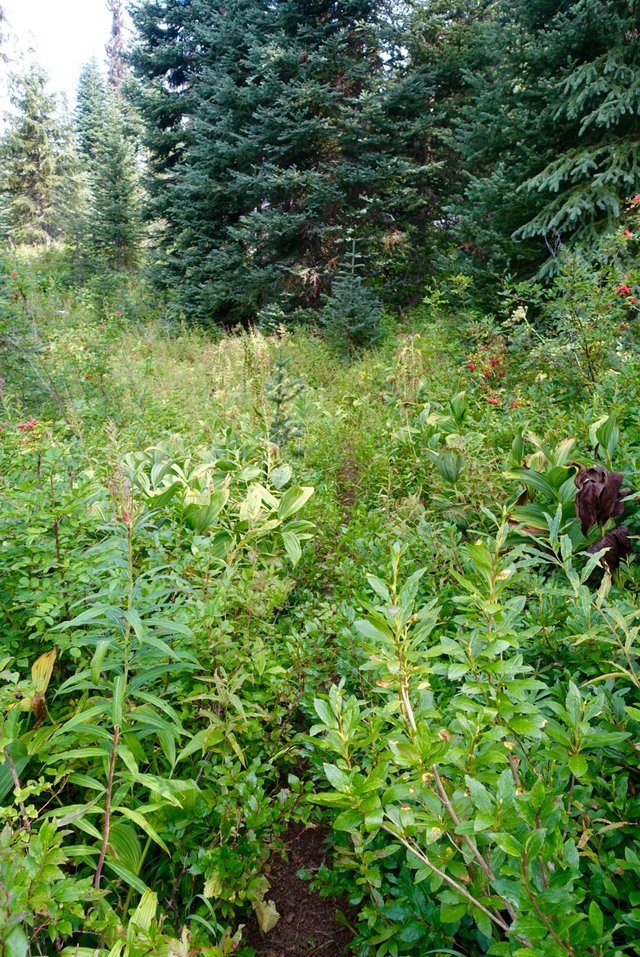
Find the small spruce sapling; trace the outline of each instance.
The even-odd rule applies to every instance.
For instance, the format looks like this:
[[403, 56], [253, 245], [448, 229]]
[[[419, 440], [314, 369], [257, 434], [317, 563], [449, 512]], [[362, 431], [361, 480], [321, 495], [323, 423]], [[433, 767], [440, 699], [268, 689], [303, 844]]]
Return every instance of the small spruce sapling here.
[[320, 320], [326, 332], [327, 337], [344, 353], [349, 356], [373, 345], [378, 341], [381, 335], [382, 306], [373, 292], [368, 288], [359, 272], [363, 267], [362, 257], [356, 251], [356, 240], [352, 240], [350, 251], [336, 271], [332, 284], [331, 296], [325, 297], [325, 303], [320, 315]]
[[303, 430], [294, 413], [291, 406], [295, 399], [304, 390], [304, 383], [299, 378], [291, 378], [289, 374], [290, 359], [277, 355], [274, 364], [274, 378], [265, 385], [265, 394], [268, 401], [273, 405], [274, 409], [269, 431], [271, 441], [281, 448], [290, 440], [298, 438], [303, 434]]

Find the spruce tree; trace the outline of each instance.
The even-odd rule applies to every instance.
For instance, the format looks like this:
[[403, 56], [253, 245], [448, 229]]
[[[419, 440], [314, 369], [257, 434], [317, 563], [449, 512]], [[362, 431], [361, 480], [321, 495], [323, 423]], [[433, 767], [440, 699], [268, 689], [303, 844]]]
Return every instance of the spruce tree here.
[[364, 269], [364, 264], [358, 252], [356, 241], [352, 240], [350, 249], [333, 276], [330, 295], [326, 295], [324, 306], [320, 314], [320, 321], [330, 342], [347, 358], [376, 343], [381, 335], [382, 307], [374, 293], [365, 285], [361, 274]]
[[552, 120], [570, 125], [572, 134], [568, 147], [521, 187], [523, 192], [540, 194], [546, 201], [539, 213], [515, 233], [516, 238], [561, 236], [589, 245], [596, 239], [599, 229], [619, 220], [625, 200], [635, 192], [640, 181], [640, 9], [628, 0], [610, 0], [606, 3], [584, 0], [559, 21], [559, 29], [576, 33], [581, 46], [574, 56], [574, 65], [555, 83], [552, 105]]
[[[199, 69], [198, 50], [193, 33], [195, 15], [190, 0], [139, 0], [130, 10], [137, 37], [129, 57], [139, 83], [135, 89], [135, 104], [143, 121], [143, 144], [146, 148], [147, 174], [145, 185], [147, 198], [146, 209], [149, 220], [156, 223], [169, 223], [171, 218], [169, 209], [173, 201], [173, 189], [177, 179], [176, 169], [184, 159], [186, 150], [191, 140], [192, 87]], [[162, 280], [159, 272], [156, 279]]]
[[463, 201], [456, 207], [456, 222], [466, 246], [490, 271], [528, 273], [541, 268], [543, 273], [553, 261], [552, 254], [560, 243], [588, 243], [618, 216], [623, 199], [632, 192], [640, 171], [640, 86], [638, 80], [640, 49], [637, 6], [628, 0], [499, 0], [483, 27], [483, 42], [489, 54], [487, 66], [471, 78], [472, 94], [462, 113], [458, 142], [469, 180]]
[[68, 154], [63, 123], [59, 116], [55, 97], [47, 92], [47, 75], [38, 65], [32, 65], [26, 74], [11, 79], [10, 102], [13, 110], [8, 116], [7, 129], [0, 144], [0, 163], [2, 200], [4, 225], [11, 242], [30, 244], [46, 244], [60, 234], [60, 191], [66, 167], [65, 158]]
[[132, 267], [138, 259], [141, 236], [140, 196], [139, 173], [135, 145], [129, 137], [126, 118], [119, 101], [113, 92], [108, 92], [106, 101], [105, 123], [97, 145], [96, 163], [91, 178], [91, 214], [90, 219], [95, 250], [112, 268], [123, 269]]
[[76, 97], [75, 122], [78, 140], [78, 147], [81, 154], [88, 163], [92, 163], [96, 160], [99, 140], [103, 134], [106, 110], [106, 86], [105, 79], [95, 58], [82, 67], [79, 78]]
[[449, 209], [454, 198], [461, 196], [464, 185], [461, 156], [455, 138], [455, 125], [469, 97], [469, 77], [484, 69], [488, 58], [483, 39], [484, 24], [489, 14], [487, 0], [431, 0], [427, 2], [395, 9], [389, 27], [393, 57], [387, 53], [385, 82], [377, 99], [387, 122], [389, 149], [413, 163], [417, 174], [414, 195], [401, 197], [395, 223], [384, 244], [399, 243], [393, 263], [399, 296], [409, 283], [414, 300], [419, 300], [425, 276], [441, 267], [443, 255], [451, 239]]
[[86, 200], [83, 215], [79, 217], [76, 235], [76, 244], [81, 262], [92, 270], [103, 268], [124, 269], [134, 265], [138, 257], [141, 232], [141, 212], [140, 177], [135, 143], [130, 137], [126, 105], [106, 83], [94, 60], [83, 68], [79, 82], [75, 117], [79, 148], [85, 167]]
[[[156, 211], [166, 219], [165, 257], [167, 282], [178, 287], [179, 306], [189, 315], [209, 321], [250, 322], [275, 306], [301, 315], [320, 305], [346, 240], [356, 236], [368, 254], [375, 246], [389, 258], [394, 248], [384, 238], [397, 233], [397, 223], [405, 210], [417, 201], [416, 182], [422, 171], [413, 158], [401, 155], [388, 115], [380, 108], [379, 95], [385, 81], [383, 26], [375, 4], [369, 0], [282, 0], [274, 5], [257, 0], [236, 0], [216, 9], [203, 0], [193, 0], [187, 8], [156, 2], [145, 3], [135, 16], [144, 33], [135, 58], [140, 75], [153, 76], [155, 99], [142, 106], [157, 135], [159, 125], [166, 135], [155, 139], [155, 168], [162, 195]], [[174, 113], [154, 114], [154, 104], [173, 101]], [[177, 68], [182, 86], [174, 86]]]

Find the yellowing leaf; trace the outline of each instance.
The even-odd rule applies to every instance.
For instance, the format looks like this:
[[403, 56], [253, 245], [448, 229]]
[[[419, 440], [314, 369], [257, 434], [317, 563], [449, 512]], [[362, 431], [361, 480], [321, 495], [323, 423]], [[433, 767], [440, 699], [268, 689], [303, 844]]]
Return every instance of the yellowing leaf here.
[[[158, 902], [156, 893], [148, 890], [142, 896], [140, 902], [131, 918], [129, 926], [129, 930], [142, 931], [147, 933], [151, 930], [151, 925], [156, 915], [157, 906]], [[131, 943], [134, 939], [133, 935], [127, 935], [131, 937]]]
[[206, 881], [204, 887], [204, 897], [208, 899], [212, 898], [216, 898], [220, 896], [222, 892], [222, 882], [219, 874], [216, 870]]
[[31, 671], [32, 679], [35, 685], [35, 691], [43, 695], [48, 687], [52, 674], [57, 655], [57, 649], [54, 649], [40, 656], [33, 665]]
[[273, 901], [254, 901], [253, 906], [260, 929], [265, 934], [270, 932], [276, 925], [280, 919], [280, 915], [277, 910]]

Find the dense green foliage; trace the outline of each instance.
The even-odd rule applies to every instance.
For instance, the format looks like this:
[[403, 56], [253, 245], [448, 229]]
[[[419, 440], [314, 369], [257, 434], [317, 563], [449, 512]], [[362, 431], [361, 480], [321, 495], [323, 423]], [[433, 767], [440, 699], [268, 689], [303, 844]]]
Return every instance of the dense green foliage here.
[[[405, 331], [387, 332], [378, 349], [347, 365], [308, 333], [243, 334], [213, 343], [194, 333], [167, 333], [142, 304], [147, 294], [122, 276], [107, 295], [69, 290], [58, 259], [8, 262], [3, 281], [4, 419], [1, 437], [2, 690], [2, 910], [5, 948], [72, 954], [249, 954], [240, 928], [251, 909], [270, 926], [269, 862], [291, 822], [323, 819], [334, 831], [334, 860], [314, 876], [318, 888], [351, 901], [356, 954], [411, 955], [419, 948], [470, 954], [590, 954], [608, 957], [637, 953], [638, 775], [637, 573], [629, 554], [639, 530], [634, 493], [598, 508], [597, 519], [577, 521], [577, 469], [596, 464], [621, 471], [617, 487], [638, 488], [637, 264], [623, 235], [595, 271], [568, 260], [551, 290], [539, 290], [537, 328], [529, 325], [521, 287], [507, 307], [510, 323], [447, 314], [436, 289]], [[624, 227], [637, 229], [637, 202]]]
[[526, 269], [549, 260], [550, 251], [569, 241], [592, 245], [599, 231], [618, 221], [624, 201], [637, 190], [640, 166], [640, 88], [637, 81], [640, 50], [637, 6], [628, 0], [582, 0], [570, 3], [541, 0], [497, 3], [493, 16], [483, 23], [480, 36], [489, 55], [486, 67], [471, 76], [471, 93], [464, 106], [459, 140], [462, 157], [470, 179], [459, 213], [463, 236], [495, 272], [511, 268]]
[[[187, 315], [225, 323], [253, 320], [274, 306], [298, 314], [318, 305], [330, 285], [331, 275], [351, 236], [360, 239], [367, 254], [375, 253], [382, 266], [386, 238], [395, 234], [419, 202], [424, 168], [405, 150], [406, 122], [393, 111], [394, 87], [384, 90], [383, 75], [392, 51], [375, 5], [359, 0], [335, 4], [286, 2], [273, 7], [256, 0], [244, 0], [214, 9], [206, 1], [175, 8], [180, 28], [168, 29], [166, 4], [143, 3], [136, 16], [141, 38], [134, 60], [140, 77], [152, 85], [139, 104], [150, 128], [149, 144], [158, 172], [172, 171], [161, 183], [164, 280]], [[174, 99], [173, 110], [161, 105]], [[185, 139], [176, 144], [178, 128]]]
[[0, 957], [253, 957], [257, 955], [517, 957], [640, 957], [640, 692], [637, 552], [640, 535], [640, 201], [637, 0], [470, 0], [382, 6], [363, 0], [228, 0], [137, 0], [131, 78], [124, 59], [122, 0], [106, 0], [112, 17], [108, 75], [90, 63], [81, 74], [73, 126], [58, 114], [39, 68], [22, 77], [1, 145], [0, 421]]
[[0, 236], [16, 243], [44, 244], [61, 235], [68, 224], [68, 217], [75, 200], [73, 193], [74, 158], [70, 142], [71, 129], [59, 116], [56, 98], [47, 92], [47, 77], [40, 68], [34, 66], [23, 75], [13, 77], [10, 95], [12, 111], [8, 126], [0, 143]]

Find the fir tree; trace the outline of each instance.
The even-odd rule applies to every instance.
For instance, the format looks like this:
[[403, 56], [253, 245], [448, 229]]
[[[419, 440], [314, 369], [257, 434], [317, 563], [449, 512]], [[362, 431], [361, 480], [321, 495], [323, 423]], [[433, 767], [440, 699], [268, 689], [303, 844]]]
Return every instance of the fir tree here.
[[396, 273], [397, 297], [400, 301], [408, 283], [415, 300], [419, 299], [425, 275], [442, 265], [442, 254], [450, 235], [446, 228], [453, 226], [448, 211], [454, 197], [461, 196], [463, 185], [461, 157], [455, 139], [455, 124], [469, 96], [469, 76], [483, 69], [488, 58], [483, 42], [483, 25], [488, 15], [487, 0], [431, 0], [427, 3], [396, 9], [388, 27], [393, 57], [387, 56], [387, 72], [377, 100], [387, 123], [389, 149], [414, 164], [416, 190], [411, 194], [400, 194], [393, 226], [384, 240], [385, 248], [397, 244], [392, 265]]
[[47, 243], [60, 234], [60, 190], [66, 170], [68, 150], [63, 123], [59, 117], [55, 97], [47, 92], [47, 76], [39, 66], [33, 65], [25, 75], [12, 77], [10, 100], [13, 111], [8, 117], [8, 126], [0, 146], [0, 167], [2, 175], [2, 204], [4, 208], [3, 218], [9, 239], [15, 243], [38, 244]]
[[148, 220], [157, 223], [168, 223], [171, 219], [169, 208], [173, 201], [172, 189], [176, 182], [178, 165], [182, 162], [191, 139], [192, 86], [198, 71], [198, 51], [193, 34], [195, 17], [190, 0], [141, 0], [130, 10], [137, 37], [129, 56], [139, 83], [135, 90], [135, 104], [143, 121], [143, 144], [146, 148], [148, 176], [146, 182]]
[[78, 147], [81, 154], [86, 161], [92, 163], [97, 159], [98, 143], [103, 134], [106, 114], [106, 86], [104, 77], [95, 58], [82, 67], [79, 78], [76, 97], [75, 122], [78, 140]]
[[123, 269], [133, 266], [138, 256], [141, 231], [141, 201], [136, 146], [129, 133], [126, 105], [106, 83], [94, 61], [83, 68], [79, 83], [75, 118], [80, 151], [85, 163], [86, 202], [83, 214], [78, 220], [76, 243], [80, 259], [88, 269], [104, 268]]
[[[192, 0], [184, 30], [174, 30], [174, 54], [166, 57], [162, 98], [169, 97], [177, 61], [183, 63], [182, 88], [175, 90], [173, 122], [180, 124], [181, 140], [158, 139], [155, 164], [164, 193], [158, 209], [166, 219], [165, 254], [167, 282], [179, 286], [179, 305], [189, 315], [211, 321], [251, 321], [274, 306], [302, 314], [322, 304], [345, 234], [356, 233], [368, 250], [376, 246], [388, 256], [394, 247], [383, 245], [404, 211], [417, 202], [416, 183], [422, 167], [398, 152], [391, 123], [377, 101], [386, 76], [382, 29], [376, 6], [369, 0], [345, 0], [337, 5], [323, 0], [283, 0], [274, 6], [257, 0], [237, 0], [216, 9], [203, 0]], [[150, 28], [149, 15], [166, 16], [167, 4], [145, 3], [144, 46], [137, 52], [137, 62], [160, 69], [160, 36], [165, 43], [170, 32], [166, 21], [157, 22], [155, 35]], [[157, 120], [147, 101], [146, 119]]]
[[549, 256], [559, 242], [588, 243], [619, 215], [622, 200], [632, 191], [640, 173], [640, 86], [637, 79], [640, 51], [637, 10], [630, 0], [499, 0], [485, 24], [483, 42], [489, 54], [488, 66], [471, 77], [473, 93], [464, 111], [458, 141], [470, 181], [463, 201], [456, 209], [457, 222], [466, 244], [490, 270], [526, 273], [549, 263]]
[[140, 225], [140, 197], [139, 176], [135, 146], [127, 134], [127, 123], [120, 104], [115, 95], [109, 91], [106, 99], [104, 124], [97, 143], [96, 160], [90, 176], [91, 198], [89, 220], [92, 246], [98, 257], [109, 266], [116, 269], [126, 269], [132, 267], [137, 261], [141, 236]]
[[320, 320], [330, 341], [347, 357], [375, 344], [381, 336], [382, 306], [374, 293], [366, 286], [360, 273], [364, 266], [353, 239], [349, 252], [336, 271], [332, 283], [331, 295], [325, 297], [325, 304], [320, 314]]
[[521, 186], [522, 192], [539, 194], [546, 199], [544, 207], [533, 219], [516, 231], [515, 238], [566, 236], [588, 245], [596, 239], [598, 228], [619, 220], [625, 199], [634, 193], [640, 182], [640, 31], [637, 6], [627, 0], [610, 0], [606, 3], [584, 0], [559, 21], [559, 29], [571, 29], [580, 38], [581, 48], [574, 57], [575, 65], [564, 73], [554, 87], [551, 118], [571, 125], [572, 136], [562, 153]]

